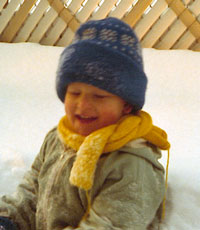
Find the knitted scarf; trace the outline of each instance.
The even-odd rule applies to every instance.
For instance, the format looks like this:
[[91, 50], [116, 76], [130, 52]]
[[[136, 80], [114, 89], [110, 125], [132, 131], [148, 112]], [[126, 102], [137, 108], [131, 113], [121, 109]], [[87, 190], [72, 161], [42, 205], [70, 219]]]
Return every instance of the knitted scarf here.
[[64, 143], [73, 149], [77, 151], [77, 155], [71, 171], [70, 178], [70, 183], [74, 185], [87, 191], [91, 189], [93, 182], [97, 162], [101, 155], [118, 149], [125, 145], [130, 141], [139, 138], [143, 138], [155, 145], [164, 150], [169, 150], [170, 146], [169, 142], [167, 140], [167, 134], [161, 129], [153, 125], [151, 116], [147, 113], [143, 111], [139, 111], [138, 115], [128, 115], [123, 117], [115, 124], [104, 127], [93, 132], [87, 136], [82, 136], [76, 133], [70, 129], [69, 122], [66, 116], [61, 119], [58, 125], [58, 132], [60, 136]]

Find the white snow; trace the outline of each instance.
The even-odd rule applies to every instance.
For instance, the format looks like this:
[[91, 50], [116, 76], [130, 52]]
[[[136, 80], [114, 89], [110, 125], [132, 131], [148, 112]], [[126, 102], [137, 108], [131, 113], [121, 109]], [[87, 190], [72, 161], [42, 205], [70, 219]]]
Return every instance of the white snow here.
[[[145, 105], [144, 110], [150, 113], [153, 118], [154, 124], [166, 130], [171, 143], [168, 188], [166, 208], [166, 217], [161, 230], [199, 230], [200, 224], [200, 147], [200, 73], [200, 53], [186, 50], [163, 51], [152, 49], [143, 49], [145, 68], [149, 81]], [[57, 98], [55, 90], [55, 74], [59, 56], [63, 48], [57, 47], [42, 46], [37, 44], [29, 43], [8, 44], [4, 43], [0, 43], [0, 179], [0, 195], [14, 192], [18, 183], [22, 177], [24, 173], [30, 166], [39, 149], [48, 130], [55, 126], [64, 114], [64, 106]], [[166, 166], [166, 160], [167, 152], [163, 150], [163, 156], [162, 163]]]

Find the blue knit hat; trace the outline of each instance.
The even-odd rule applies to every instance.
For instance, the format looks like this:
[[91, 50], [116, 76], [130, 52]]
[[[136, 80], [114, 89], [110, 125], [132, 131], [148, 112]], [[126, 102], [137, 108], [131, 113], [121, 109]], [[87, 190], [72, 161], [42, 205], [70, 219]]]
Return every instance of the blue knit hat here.
[[92, 20], [85, 23], [80, 26], [75, 35], [75, 39], [71, 45], [65, 48], [61, 55], [58, 66], [56, 82], [56, 88], [58, 96], [62, 102], [64, 102], [67, 86], [73, 82], [80, 82], [89, 84], [119, 96], [127, 102], [134, 106], [134, 110], [140, 110], [144, 104], [146, 87], [147, 83], [147, 78], [143, 70], [143, 63], [140, 45], [137, 36], [129, 25], [116, 18], [111, 17], [101, 20]]

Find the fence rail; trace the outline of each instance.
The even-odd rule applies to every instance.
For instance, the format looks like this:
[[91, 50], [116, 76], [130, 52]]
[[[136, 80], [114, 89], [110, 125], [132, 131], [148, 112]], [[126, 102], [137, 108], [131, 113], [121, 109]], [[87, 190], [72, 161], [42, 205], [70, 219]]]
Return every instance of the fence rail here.
[[151, 47], [159, 49], [187, 49], [200, 51], [200, 0], [64, 0], [0, 0], [0, 42], [7, 42], [11, 43], [20, 42], [36, 42], [44, 45], [63, 46], [69, 45], [73, 39], [74, 33], [82, 22], [94, 19], [101, 19], [110, 16], [120, 18], [129, 24], [136, 32], [140, 40], [143, 47]]

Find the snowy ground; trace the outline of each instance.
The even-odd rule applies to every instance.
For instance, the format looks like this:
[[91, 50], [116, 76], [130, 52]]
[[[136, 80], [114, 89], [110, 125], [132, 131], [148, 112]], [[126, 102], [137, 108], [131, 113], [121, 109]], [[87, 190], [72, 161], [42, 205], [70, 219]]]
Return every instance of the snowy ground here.
[[[149, 79], [146, 103], [144, 109], [152, 115], [154, 123], [167, 131], [172, 146], [170, 151], [171, 155], [169, 170], [169, 187], [167, 196], [166, 213], [165, 221], [162, 226], [162, 230], [199, 230], [200, 224], [200, 176], [200, 134], [200, 70], [199, 66], [200, 60], [200, 53], [189, 51], [160, 51], [152, 49], [144, 49], [145, 69]], [[0, 148], [0, 195], [13, 192], [24, 173], [29, 167], [39, 150], [46, 132], [58, 123], [61, 116], [64, 115], [64, 109], [62, 103], [58, 100], [54, 89], [55, 73], [59, 55], [63, 48], [43, 46], [29, 43], [11, 44], [0, 43]], [[166, 166], [166, 158], [167, 152], [163, 151], [163, 156], [162, 163]]]

